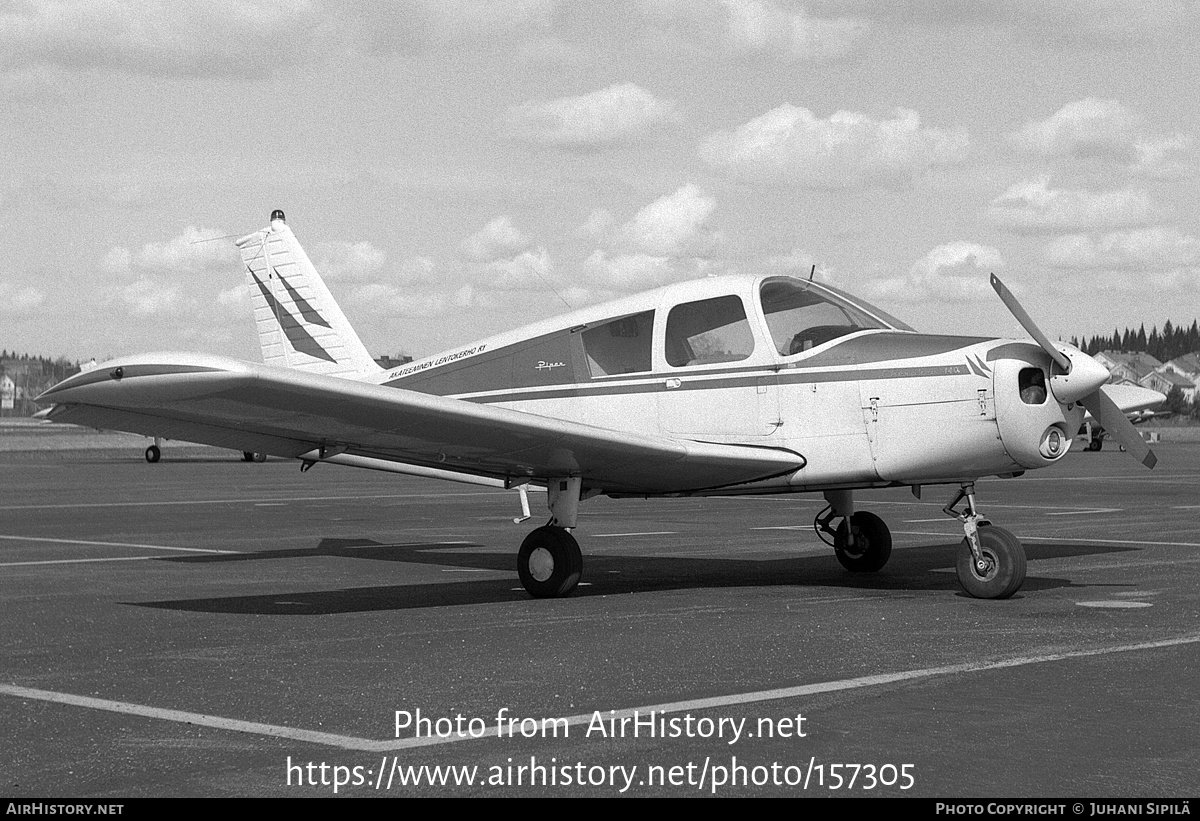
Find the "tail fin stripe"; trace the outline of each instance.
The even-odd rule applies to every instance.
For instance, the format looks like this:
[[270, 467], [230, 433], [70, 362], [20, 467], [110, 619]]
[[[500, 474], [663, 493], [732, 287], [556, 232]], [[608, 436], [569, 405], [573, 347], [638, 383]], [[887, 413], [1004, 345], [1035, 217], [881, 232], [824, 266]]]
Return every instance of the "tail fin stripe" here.
[[289, 295], [305, 320], [311, 324], [315, 324], [327, 328], [332, 327], [316, 309], [312, 307], [280, 273], [277, 268], [272, 268], [275, 274], [283, 284]]
[[337, 361], [310, 335], [289, 311], [275, 299], [269, 290], [251, 269], [251, 274], [272, 313], [277, 319], [285, 334], [295, 350], [313, 357], [331, 362]]

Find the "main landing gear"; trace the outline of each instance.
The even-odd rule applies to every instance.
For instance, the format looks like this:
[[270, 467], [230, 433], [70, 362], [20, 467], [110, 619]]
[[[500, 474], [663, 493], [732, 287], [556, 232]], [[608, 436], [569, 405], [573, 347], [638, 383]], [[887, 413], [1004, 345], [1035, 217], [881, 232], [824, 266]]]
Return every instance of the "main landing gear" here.
[[[835, 556], [846, 570], [856, 573], [871, 573], [879, 571], [887, 562], [891, 555], [892, 543], [890, 532], [883, 520], [875, 514], [863, 511], [854, 512], [852, 492], [847, 490], [825, 492], [825, 497], [829, 505], [815, 519], [814, 528], [821, 539], [834, 547]], [[835, 528], [831, 523], [839, 517], [842, 522]]]
[[555, 598], [568, 596], [580, 581], [582, 569], [582, 556], [578, 543], [569, 530], [576, 526], [581, 492], [581, 478], [553, 479], [548, 482], [548, 503], [552, 516], [549, 523], [532, 531], [523, 542], [518, 553], [517, 564], [518, 574], [525, 589], [536, 598]]
[[[965, 537], [956, 556], [956, 570], [961, 585], [968, 594], [977, 598], [1000, 599], [1011, 597], [1021, 586], [1026, 576], [1026, 556], [1021, 543], [1010, 531], [994, 526], [976, 511], [973, 482], [962, 484], [954, 499], [942, 510], [963, 522]], [[954, 507], [965, 499], [967, 503], [965, 510], [957, 511]]]

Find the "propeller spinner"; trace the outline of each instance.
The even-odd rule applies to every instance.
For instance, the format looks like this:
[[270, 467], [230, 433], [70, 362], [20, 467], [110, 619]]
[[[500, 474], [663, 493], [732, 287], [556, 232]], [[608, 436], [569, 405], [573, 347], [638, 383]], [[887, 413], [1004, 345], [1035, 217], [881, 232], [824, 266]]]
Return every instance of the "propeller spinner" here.
[[1089, 410], [1107, 432], [1148, 468], [1153, 468], [1158, 461], [1155, 455], [1120, 408], [1102, 389], [1109, 378], [1109, 372], [1091, 357], [1075, 348], [1065, 351], [1053, 345], [998, 277], [992, 273], [990, 283], [1006, 306], [1025, 330], [1052, 359], [1055, 366], [1049, 380], [1051, 391], [1060, 404], [1080, 403]]

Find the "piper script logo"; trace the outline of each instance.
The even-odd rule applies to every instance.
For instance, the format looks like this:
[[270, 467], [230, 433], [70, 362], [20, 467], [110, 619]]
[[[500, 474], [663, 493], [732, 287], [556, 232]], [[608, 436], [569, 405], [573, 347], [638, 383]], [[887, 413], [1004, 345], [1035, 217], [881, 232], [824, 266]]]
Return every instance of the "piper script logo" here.
[[537, 363], [535, 367], [536, 370], [551, 370], [558, 368], [565, 367], [565, 362], [549, 362], [542, 360]]

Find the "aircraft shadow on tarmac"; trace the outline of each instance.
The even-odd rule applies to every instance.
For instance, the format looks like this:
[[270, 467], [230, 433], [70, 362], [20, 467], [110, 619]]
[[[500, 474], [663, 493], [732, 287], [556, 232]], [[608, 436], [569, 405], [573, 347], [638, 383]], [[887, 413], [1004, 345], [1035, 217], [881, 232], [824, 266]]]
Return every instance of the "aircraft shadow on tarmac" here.
[[[483, 545], [472, 543], [384, 544], [368, 540], [323, 539], [317, 548], [277, 550], [252, 553], [163, 558], [158, 561], [197, 564], [323, 557], [344, 557], [513, 574], [511, 578], [471, 580], [458, 574], [444, 582], [403, 584], [316, 591], [126, 603], [135, 606], [197, 612], [292, 615], [314, 615], [532, 601], [516, 579], [514, 556], [509, 552], [477, 552]], [[705, 588], [793, 586], [904, 592], [953, 591], [963, 596], [953, 569], [954, 546], [942, 544], [899, 549], [886, 569], [876, 574], [853, 574], [843, 570], [831, 554], [769, 560], [639, 556], [594, 554], [586, 556], [583, 582], [571, 596], [575, 598]], [[1087, 545], [1069, 546], [1033, 543], [1025, 547], [1030, 562], [1053, 558], [1126, 552], [1137, 548]], [[1066, 579], [1037, 576], [1034, 571], [1023, 586], [1025, 592], [1082, 586]]]

